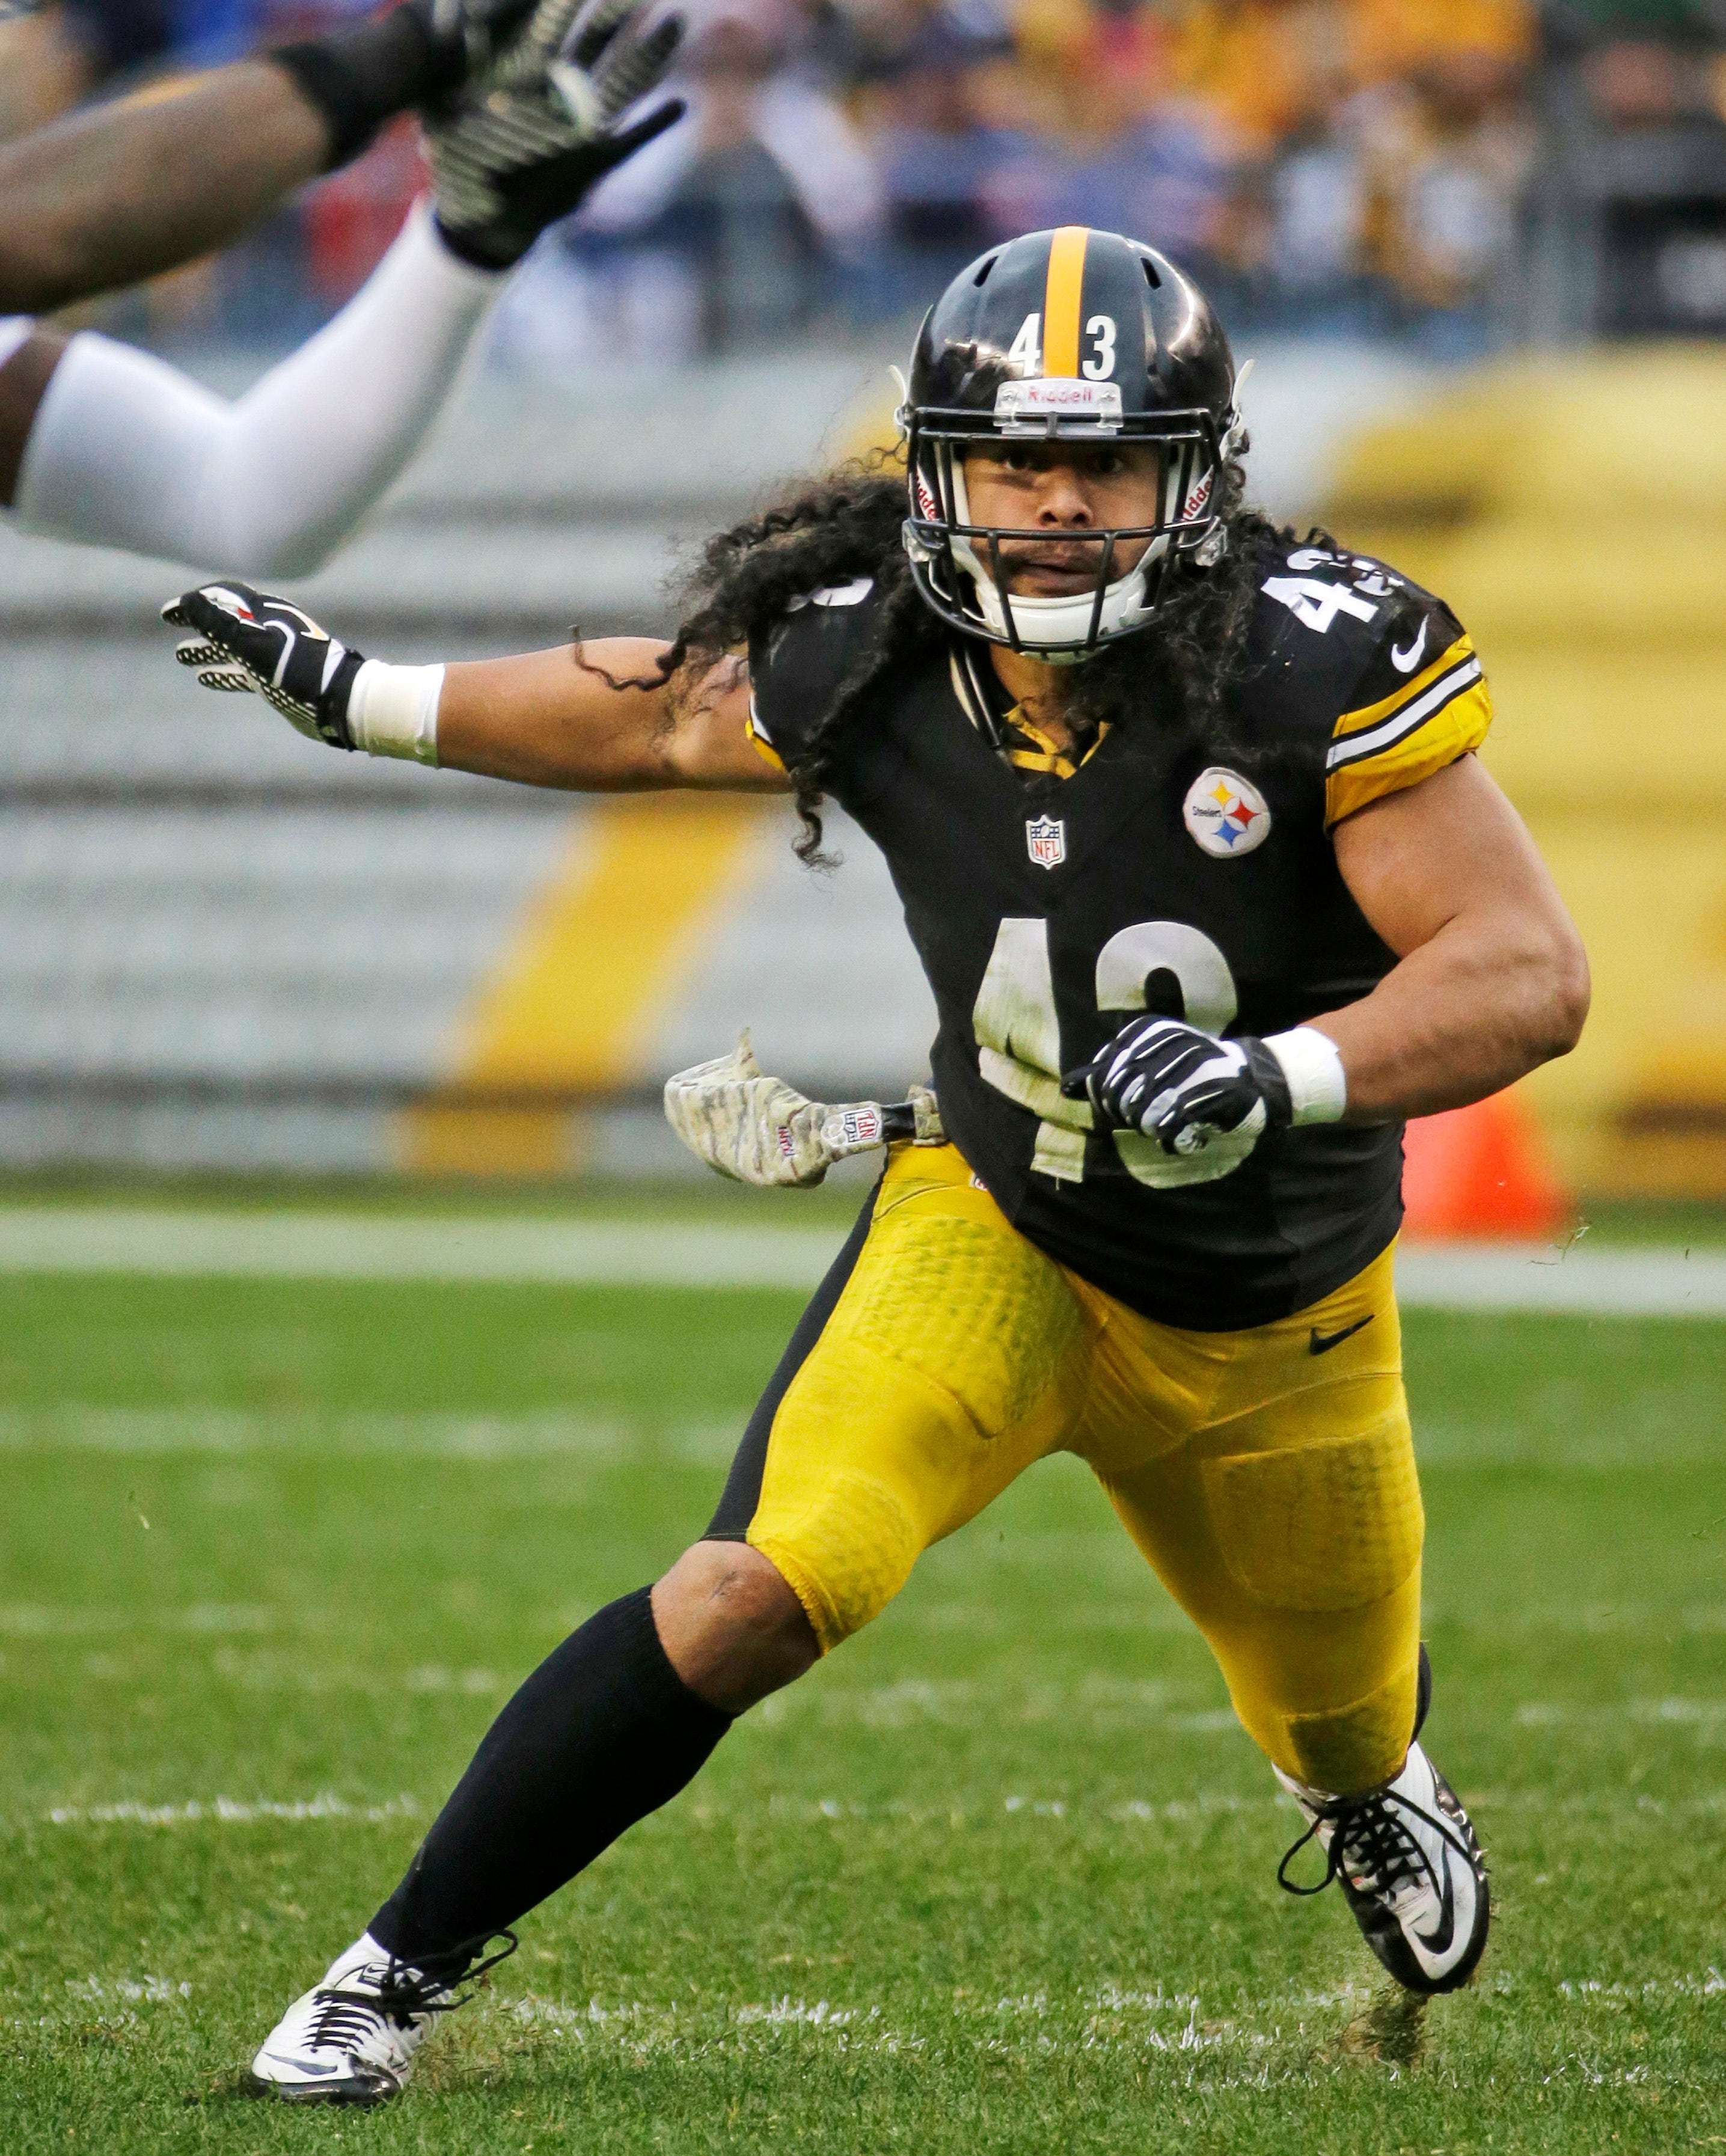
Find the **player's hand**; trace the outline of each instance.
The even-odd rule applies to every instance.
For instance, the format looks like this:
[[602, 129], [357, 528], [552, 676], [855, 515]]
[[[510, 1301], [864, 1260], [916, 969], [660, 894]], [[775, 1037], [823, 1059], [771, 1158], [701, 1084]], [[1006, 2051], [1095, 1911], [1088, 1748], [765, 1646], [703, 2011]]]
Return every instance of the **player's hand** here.
[[356, 747], [348, 726], [348, 701], [364, 655], [345, 646], [290, 602], [238, 583], [210, 583], [184, 593], [162, 608], [162, 619], [171, 626], [197, 632], [176, 647], [178, 662], [195, 670], [201, 686], [220, 692], [251, 692], [263, 697], [308, 737], [347, 750]]
[[322, 35], [275, 48], [269, 57], [291, 74], [306, 99], [320, 111], [329, 130], [329, 169], [343, 165], [362, 151], [387, 119], [413, 107], [429, 114], [444, 112], [469, 85], [480, 83], [524, 42], [537, 0], [404, 0], [380, 13], [340, 23]]
[[673, 14], [650, 21], [650, 7], [625, 0], [541, 0], [523, 33], [448, 114], [428, 118], [426, 131], [437, 220], [453, 251], [481, 267], [501, 269], [518, 260], [547, 226], [572, 213], [602, 177], [681, 117], [684, 105], [672, 99], [621, 132], [614, 126], [619, 117], [663, 79], [682, 34], [681, 19]]
[[1199, 1154], [1223, 1136], [1251, 1145], [1266, 1127], [1287, 1127], [1293, 1119], [1288, 1082], [1275, 1055], [1255, 1037], [1227, 1041], [1167, 1017], [1143, 1016], [1131, 1019], [1094, 1060], [1064, 1077], [1061, 1091], [1069, 1098], [1088, 1098], [1099, 1126], [1139, 1132], [1157, 1140], [1166, 1154], [1182, 1158]]
[[665, 1086], [666, 1118], [682, 1141], [709, 1165], [727, 1178], [763, 1186], [809, 1187], [820, 1183], [834, 1162], [880, 1147], [895, 1137], [938, 1144], [943, 1137], [933, 1095], [916, 1088], [910, 1101], [887, 1107], [872, 1101], [834, 1106], [809, 1101], [783, 1081], [761, 1072], [745, 1028], [733, 1052], [674, 1075]]
[[508, 52], [534, 13], [536, 0], [403, 0], [395, 13], [411, 22], [425, 42], [427, 57], [426, 104], [449, 99], [471, 82], [477, 82]]

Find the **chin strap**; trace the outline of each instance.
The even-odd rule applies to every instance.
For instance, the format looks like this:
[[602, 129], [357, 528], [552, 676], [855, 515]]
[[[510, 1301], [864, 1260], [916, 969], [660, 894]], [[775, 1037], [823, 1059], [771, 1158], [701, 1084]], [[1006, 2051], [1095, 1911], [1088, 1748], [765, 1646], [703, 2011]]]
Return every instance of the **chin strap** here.
[[1010, 753], [1000, 719], [996, 713], [982, 674], [979, 653], [974, 641], [954, 634], [949, 644], [949, 671], [955, 696], [968, 719], [997, 757], [1010, 766]]

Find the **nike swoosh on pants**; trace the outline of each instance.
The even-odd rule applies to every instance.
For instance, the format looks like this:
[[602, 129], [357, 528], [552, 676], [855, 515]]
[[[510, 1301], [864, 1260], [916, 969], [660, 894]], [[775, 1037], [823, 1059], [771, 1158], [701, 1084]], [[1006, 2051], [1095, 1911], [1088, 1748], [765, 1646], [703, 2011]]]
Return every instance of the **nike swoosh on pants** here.
[[1373, 1313], [1369, 1313], [1333, 1333], [1324, 1334], [1316, 1327], [1311, 1328], [1309, 1337], [1309, 1353], [1315, 1356], [1326, 1353], [1363, 1329], [1372, 1322]]

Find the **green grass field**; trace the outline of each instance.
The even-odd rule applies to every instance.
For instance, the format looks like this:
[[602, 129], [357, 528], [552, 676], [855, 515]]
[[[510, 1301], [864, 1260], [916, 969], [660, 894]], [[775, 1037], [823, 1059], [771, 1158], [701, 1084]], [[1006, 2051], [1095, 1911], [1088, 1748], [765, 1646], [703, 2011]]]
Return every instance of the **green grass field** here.
[[1427, 1625], [1439, 1678], [1429, 1742], [1473, 1808], [1492, 1858], [1500, 1920], [1479, 1982], [1415, 2025], [1388, 2010], [1339, 1897], [1299, 1904], [1276, 1890], [1276, 1862], [1299, 1824], [1229, 1715], [1219, 1678], [1079, 1470], [1054, 1462], [939, 1551], [875, 1630], [739, 1727], [692, 1789], [523, 1927], [521, 1951], [439, 2040], [405, 2100], [372, 2115], [294, 2112], [247, 2099], [242, 2069], [264, 2030], [367, 1917], [511, 1684], [591, 1608], [650, 1578], [705, 1521], [736, 1433], [796, 1311], [786, 1296], [86, 1279], [0, 1281], [1, 1516], [0, 2150], [667, 2150], [1279, 2152], [1667, 2150], [1726, 2143], [1726, 1953], [1719, 1877], [1726, 1819], [1725, 1326], [1418, 1317], [1407, 1327], [1430, 1521]]

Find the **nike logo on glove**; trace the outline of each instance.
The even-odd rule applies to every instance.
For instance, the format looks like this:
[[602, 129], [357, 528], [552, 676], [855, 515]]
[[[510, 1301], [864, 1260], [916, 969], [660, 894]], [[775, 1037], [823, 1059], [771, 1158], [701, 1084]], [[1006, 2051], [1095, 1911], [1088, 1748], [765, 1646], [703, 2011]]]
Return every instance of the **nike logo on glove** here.
[[1373, 1313], [1369, 1313], [1353, 1323], [1334, 1332], [1325, 1334], [1315, 1327], [1311, 1329], [1309, 1339], [1309, 1353], [1314, 1356], [1324, 1354], [1362, 1330], [1373, 1321]]
[[1424, 649], [1429, 625], [1427, 620], [1423, 619], [1415, 639], [1406, 649], [1392, 645], [1390, 654], [1393, 665], [1401, 673], [1407, 674], [1412, 671], [1417, 664]]

